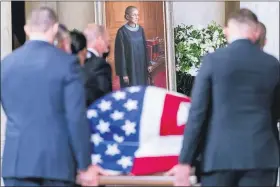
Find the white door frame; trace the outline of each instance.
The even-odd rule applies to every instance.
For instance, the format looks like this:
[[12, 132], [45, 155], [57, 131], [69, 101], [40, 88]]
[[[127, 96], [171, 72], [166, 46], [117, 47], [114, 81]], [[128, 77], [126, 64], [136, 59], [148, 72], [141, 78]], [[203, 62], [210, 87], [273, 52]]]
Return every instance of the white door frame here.
[[[165, 15], [164, 14], [165, 42], [165, 49], [167, 58], [166, 59], [166, 67], [167, 81], [166, 79], [168, 91], [169, 90], [175, 91], [177, 90], [176, 83], [176, 76], [175, 55], [174, 38], [173, 17], [173, 3], [168, 1], [165, 1], [163, 6], [164, 10], [163, 11]], [[95, 1], [95, 23], [99, 24], [103, 24], [106, 25], [105, 1]], [[173, 44], [171, 45], [166, 45], [168, 44]]]

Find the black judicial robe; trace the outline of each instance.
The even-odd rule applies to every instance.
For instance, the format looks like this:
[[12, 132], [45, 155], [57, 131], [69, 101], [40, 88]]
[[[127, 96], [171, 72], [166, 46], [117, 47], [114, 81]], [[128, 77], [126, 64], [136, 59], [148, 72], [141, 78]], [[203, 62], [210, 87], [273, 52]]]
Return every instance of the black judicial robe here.
[[[116, 73], [120, 78], [120, 83], [121, 87], [140, 85], [148, 85], [148, 66], [149, 62], [148, 57], [146, 46], [146, 40], [143, 28], [139, 25], [138, 28], [133, 28], [127, 25], [123, 25], [118, 31], [116, 36], [115, 45], [115, 65]], [[129, 76], [129, 84], [126, 84], [123, 80], [125, 76]]]

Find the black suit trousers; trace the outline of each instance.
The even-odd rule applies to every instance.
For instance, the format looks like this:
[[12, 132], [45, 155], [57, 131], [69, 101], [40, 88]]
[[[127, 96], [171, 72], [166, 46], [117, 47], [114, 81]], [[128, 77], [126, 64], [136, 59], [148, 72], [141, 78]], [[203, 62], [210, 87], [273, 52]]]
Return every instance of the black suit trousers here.
[[201, 177], [201, 186], [225, 186], [229, 187], [248, 186], [268, 186], [273, 187], [271, 186], [276, 186], [277, 176], [277, 169], [271, 169], [269, 170], [232, 170], [222, 171], [203, 173]]

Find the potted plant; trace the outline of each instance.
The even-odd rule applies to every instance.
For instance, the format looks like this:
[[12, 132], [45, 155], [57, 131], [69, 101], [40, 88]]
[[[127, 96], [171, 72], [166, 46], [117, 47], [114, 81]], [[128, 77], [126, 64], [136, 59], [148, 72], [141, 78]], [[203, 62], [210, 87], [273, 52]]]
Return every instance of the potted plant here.
[[175, 54], [177, 87], [177, 91], [186, 95], [190, 96], [193, 83], [196, 75], [200, 67], [201, 63], [201, 57], [208, 53], [214, 52], [218, 48], [226, 46], [227, 42], [225, 36], [224, 36], [222, 27], [215, 22], [211, 22], [208, 26], [204, 28], [198, 27], [191, 25], [187, 26], [183, 24], [179, 25], [174, 28], [175, 46]]

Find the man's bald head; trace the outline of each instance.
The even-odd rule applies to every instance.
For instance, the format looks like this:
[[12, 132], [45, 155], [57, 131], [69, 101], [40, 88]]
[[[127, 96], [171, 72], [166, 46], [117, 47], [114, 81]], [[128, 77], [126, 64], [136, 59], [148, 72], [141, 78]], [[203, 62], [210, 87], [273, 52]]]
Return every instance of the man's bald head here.
[[33, 9], [31, 13], [28, 18], [27, 23], [28, 28], [29, 26], [30, 32], [45, 32], [49, 30], [52, 26], [58, 22], [58, 20], [56, 14], [51, 8], [47, 7], [38, 7], [40, 8]]
[[228, 23], [231, 21], [235, 21], [237, 23], [241, 25], [246, 25], [252, 27], [256, 27], [258, 23], [258, 19], [256, 15], [250, 10], [245, 8], [243, 8], [239, 10], [235, 12], [234, 12], [229, 16]]
[[27, 35], [30, 39], [35, 38], [40, 38], [49, 42], [53, 44], [58, 30], [58, 20], [56, 14], [51, 8], [47, 7], [38, 7], [40, 8], [33, 9], [31, 13], [28, 18], [27, 23], [24, 27], [24, 29]]
[[95, 49], [99, 54], [101, 56], [109, 50], [109, 36], [105, 26], [96, 24], [88, 24], [84, 31], [84, 34], [87, 40], [87, 47]]
[[102, 25], [92, 24], [88, 24], [84, 31], [84, 35], [85, 35], [88, 42], [94, 42], [98, 37], [102, 37], [105, 33], [106, 35], [106, 30], [104, 26]]
[[258, 26], [258, 19], [256, 15], [251, 10], [244, 8], [234, 12], [230, 15], [228, 20], [227, 22], [227, 26], [225, 29], [225, 33], [228, 39], [228, 40], [232, 40], [234, 38], [245, 38], [250, 39], [254, 43], [257, 39], [259, 34], [258, 31], [259, 31]]

